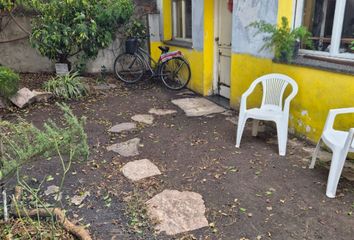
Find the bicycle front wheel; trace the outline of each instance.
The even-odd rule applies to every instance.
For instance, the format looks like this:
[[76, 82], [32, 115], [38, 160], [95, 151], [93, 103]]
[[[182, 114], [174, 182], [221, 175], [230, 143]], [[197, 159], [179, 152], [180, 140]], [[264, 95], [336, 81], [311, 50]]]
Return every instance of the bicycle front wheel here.
[[135, 54], [133, 54], [123, 53], [117, 57], [114, 63], [114, 70], [116, 78], [124, 82], [129, 84], [134, 83], [138, 81], [143, 77], [145, 70], [145, 65], [143, 61], [139, 55]]
[[190, 67], [188, 63], [184, 58], [180, 57], [176, 57], [171, 59], [170, 59], [163, 63], [162, 64], [160, 69], [160, 73], [161, 79], [167, 88], [174, 90], [179, 90], [183, 88], [187, 85], [190, 80], [191, 76], [191, 72]]

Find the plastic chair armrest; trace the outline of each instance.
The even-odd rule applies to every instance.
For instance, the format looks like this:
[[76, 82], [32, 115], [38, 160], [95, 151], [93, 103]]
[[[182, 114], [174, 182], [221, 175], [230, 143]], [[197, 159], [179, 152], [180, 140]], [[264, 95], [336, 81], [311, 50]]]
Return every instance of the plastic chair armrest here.
[[330, 110], [328, 115], [326, 121], [324, 129], [333, 129], [334, 122], [337, 115], [340, 114], [354, 113], [354, 108], [342, 108], [338, 109], [332, 109]]

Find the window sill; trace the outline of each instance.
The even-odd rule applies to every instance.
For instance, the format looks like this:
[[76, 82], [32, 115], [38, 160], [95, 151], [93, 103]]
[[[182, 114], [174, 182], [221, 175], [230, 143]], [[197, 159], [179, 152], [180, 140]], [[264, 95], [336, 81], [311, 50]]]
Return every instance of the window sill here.
[[281, 64], [286, 64], [302, 66], [320, 69], [322, 70], [353, 75], [354, 75], [354, 62], [348, 60], [344, 60], [342, 61], [337, 59], [325, 57], [308, 55], [299, 55], [297, 58], [290, 63], [285, 63], [273, 60], [273, 62]]
[[180, 47], [185, 48], [192, 49], [193, 47], [193, 46], [192, 42], [183, 40], [178, 40], [172, 39], [174, 40], [163, 41], [163, 43], [167, 45]]

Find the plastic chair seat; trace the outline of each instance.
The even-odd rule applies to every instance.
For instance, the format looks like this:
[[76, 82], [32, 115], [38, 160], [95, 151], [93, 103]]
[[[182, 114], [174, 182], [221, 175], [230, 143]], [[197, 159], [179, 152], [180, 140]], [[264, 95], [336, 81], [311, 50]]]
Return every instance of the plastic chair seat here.
[[269, 109], [255, 108], [250, 109], [246, 110], [246, 113], [249, 118], [258, 119], [260, 120], [271, 121], [278, 118], [280, 119], [284, 116], [283, 115], [282, 111], [273, 110]]

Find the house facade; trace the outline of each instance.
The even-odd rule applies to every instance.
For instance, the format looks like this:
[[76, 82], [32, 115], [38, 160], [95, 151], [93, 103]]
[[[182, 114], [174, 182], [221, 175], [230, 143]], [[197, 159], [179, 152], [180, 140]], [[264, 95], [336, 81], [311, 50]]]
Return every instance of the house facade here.
[[[159, 14], [150, 20], [150, 28], [153, 34], [150, 48], [153, 56], [157, 59], [160, 54], [157, 46], [162, 45], [170, 46], [172, 50], [181, 50], [191, 64], [192, 78], [188, 87], [199, 94], [205, 95], [220, 95], [228, 99], [231, 107], [237, 110], [239, 105], [242, 94], [256, 78], [269, 73], [282, 73], [294, 78], [299, 87], [299, 92], [291, 104], [289, 131], [313, 141], [317, 141], [322, 131], [329, 109], [354, 106], [354, 53], [350, 45], [354, 38], [354, 0], [348, 0], [174, 0], [158, 0]], [[262, 35], [255, 35], [256, 30], [248, 26], [251, 22], [262, 20], [274, 24], [280, 23], [283, 16], [288, 19], [291, 27], [305, 25], [312, 33], [313, 49], [299, 49], [300, 56], [290, 64], [275, 62], [271, 51], [260, 50], [264, 43]], [[347, 129], [354, 124], [354, 115], [339, 117], [335, 127]], [[259, 89], [251, 97], [248, 103], [249, 107], [256, 106], [260, 101], [261, 89]]]

